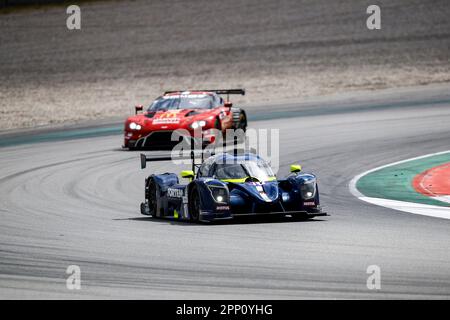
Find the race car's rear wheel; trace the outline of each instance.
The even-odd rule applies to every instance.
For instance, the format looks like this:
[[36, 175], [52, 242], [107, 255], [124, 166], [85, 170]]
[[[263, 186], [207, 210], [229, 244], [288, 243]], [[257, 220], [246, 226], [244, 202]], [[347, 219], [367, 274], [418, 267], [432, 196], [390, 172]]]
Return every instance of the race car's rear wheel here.
[[233, 111], [233, 123], [234, 129], [241, 129], [245, 132], [247, 128], [247, 120], [246, 115], [244, 111], [238, 108], [234, 110]]
[[219, 119], [217, 118], [216, 118], [214, 126], [215, 129], [220, 130], [221, 130], [221, 123]]
[[239, 129], [241, 129], [245, 132], [247, 128], [247, 122], [246, 115], [242, 112], [240, 113], [239, 124]]
[[153, 179], [150, 178], [148, 182], [147, 194], [147, 198], [149, 210], [151, 216], [156, 217], [157, 215], [157, 194], [156, 185]]
[[194, 187], [190, 193], [189, 206], [190, 220], [193, 222], [198, 222], [199, 220], [201, 207], [200, 200], [200, 196], [197, 190], [198, 189]]

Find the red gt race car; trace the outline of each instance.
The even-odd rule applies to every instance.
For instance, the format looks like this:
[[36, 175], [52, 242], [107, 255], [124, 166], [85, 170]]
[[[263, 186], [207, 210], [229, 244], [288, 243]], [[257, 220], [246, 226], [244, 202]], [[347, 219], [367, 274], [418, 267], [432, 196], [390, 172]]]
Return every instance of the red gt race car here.
[[[135, 115], [127, 118], [124, 127], [124, 143], [123, 147], [131, 150], [145, 148], [163, 148], [172, 147], [179, 142], [172, 140], [172, 133], [178, 129], [185, 129], [190, 135], [194, 137], [194, 130], [201, 128], [203, 143], [207, 145], [215, 141], [218, 130], [224, 135], [227, 129], [241, 129], [245, 131], [247, 127], [247, 118], [246, 113], [243, 109], [235, 107], [229, 100], [229, 95], [236, 94], [245, 95], [245, 89], [222, 89], [216, 90], [169, 91], [158, 97], [144, 112], [142, 104], [135, 107]], [[226, 101], [220, 95], [227, 95]]]

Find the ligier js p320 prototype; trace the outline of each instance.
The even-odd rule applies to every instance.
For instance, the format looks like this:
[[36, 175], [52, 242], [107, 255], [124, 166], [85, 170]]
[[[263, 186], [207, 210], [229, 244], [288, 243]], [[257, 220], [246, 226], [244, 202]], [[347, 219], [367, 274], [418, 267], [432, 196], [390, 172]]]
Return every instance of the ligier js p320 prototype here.
[[[194, 152], [191, 152], [192, 164], [192, 170], [182, 171], [180, 175], [190, 181], [186, 184], [180, 184], [178, 177], [175, 173], [153, 174], [145, 180], [145, 200], [141, 205], [141, 213], [155, 217], [166, 217], [175, 219], [206, 222], [229, 219], [240, 216], [269, 215], [290, 216], [294, 218], [306, 219], [327, 214], [320, 209], [319, 194], [316, 176], [312, 174], [302, 173], [300, 165], [292, 165], [290, 174], [285, 179], [277, 179], [268, 163], [260, 157], [252, 153], [234, 154], [224, 153], [211, 156], [199, 165], [195, 164]], [[141, 153], [141, 168], [145, 168], [147, 161], [155, 161]]]
[[[195, 130], [201, 130], [205, 146], [215, 142], [217, 132], [225, 133], [227, 129], [241, 129], [245, 132], [247, 125], [247, 118], [244, 110], [233, 106], [229, 99], [229, 95], [237, 94], [244, 95], [245, 89], [219, 89], [213, 90], [168, 91], [154, 101], [145, 112], [139, 113], [144, 110], [142, 105], [136, 107], [136, 114], [125, 121], [124, 132], [124, 147], [129, 149], [146, 148], [170, 148], [177, 144], [179, 139], [173, 139], [174, 130], [184, 129], [188, 135], [193, 136]], [[227, 95], [226, 101], [219, 95]]]

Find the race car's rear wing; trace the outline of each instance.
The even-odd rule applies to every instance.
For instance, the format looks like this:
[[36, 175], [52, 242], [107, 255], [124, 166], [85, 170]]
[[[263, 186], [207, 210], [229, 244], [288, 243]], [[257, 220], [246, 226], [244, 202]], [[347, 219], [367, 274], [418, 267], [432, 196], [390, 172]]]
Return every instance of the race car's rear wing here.
[[141, 165], [141, 169], [145, 169], [146, 167], [146, 162], [161, 161], [168, 161], [172, 160], [172, 157], [168, 156], [156, 157], [148, 157], [144, 154], [141, 153], [140, 156]]
[[[144, 154], [140, 154], [141, 169], [146, 169], [146, 162], [167, 161], [185, 159], [191, 159], [192, 167], [192, 171], [195, 173], [201, 165], [202, 165], [206, 155], [207, 157], [212, 156], [216, 154], [215, 148], [211, 150], [205, 150], [202, 148], [199, 150], [195, 148], [196, 144], [193, 138], [190, 143], [191, 150], [189, 156], [179, 156], [179, 155], [175, 158], [171, 156], [165, 155], [158, 156], [154, 157], [148, 157]], [[223, 152], [232, 153], [229, 151], [232, 151], [235, 157], [239, 154], [244, 154], [249, 152], [254, 154], [258, 153], [255, 148], [244, 149], [246, 148], [238, 148], [238, 143], [236, 135], [233, 140], [233, 150], [227, 150], [226, 141], [223, 146], [224, 148]], [[196, 156], [201, 155], [201, 159], [200, 163], [196, 163]]]
[[198, 89], [194, 90], [183, 90], [167, 91], [163, 94], [177, 93], [180, 92], [189, 92], [187, 91], [194, 92], [215, 92], [216, 94], [223, 95], [245, 95], [245, 89], [217, 89], [201, 90]]
[[[141, 169], [145, 169], [147, 162], [154, 161], [165, 161], [185, 159], [191, 159], [192, 165], [192, 171], [195, 173], [202, 164], [206, 153], [209, 156], [216, 154], [214, 150], [205, 150], [201, 147], [200, 150], [196, 149], [200, 141], [195, 139], [196, 138], [191, 138], [190, 143], [191, 148], [189, 156], [184, 155], [180, 156], [178, 155], [175, 159], [171, 156], [166, 156], [148, 157], [144, 154], [142, 152], [140, 156], [141, 160]], [[199, 152], [201, 155], [201, 163], [195, 163], [196, 156]]]
[[[202, 150], [194, 151], [192, 150], [189, 155], [190, 156], [175, 156], [177, 157], [167, 156], [149, 157], [144, 154], [141, 153], [140, 156], [141, 169], [145, 169], [146, 167], [146, 163], [149, 162], [164, 161], [179, 160], [186, 159], [190, 159], [192, 164], [192, 170], [195, 174], [198, 169], [203, 163], [205, 155], [210, 156], [215, 155], [215, 152], [210, 150]], [[200, 154], [201, 156], [201, 162], [199, 163], [196, 162], [196, 157]]]

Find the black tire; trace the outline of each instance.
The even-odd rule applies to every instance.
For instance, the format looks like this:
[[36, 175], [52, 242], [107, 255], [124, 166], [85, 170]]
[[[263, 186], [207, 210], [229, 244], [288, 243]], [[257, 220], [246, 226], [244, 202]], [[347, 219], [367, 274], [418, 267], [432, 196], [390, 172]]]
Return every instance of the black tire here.
[[135, 150], [135, 146], [134, 145], [126, 144], [125, 146], [125, 144], [121, 147], [125, 150], [131, 151]]
[[221, 130], [221, 123], [219, 119], [217, 118], [216, 118], [214, 126], [215, 129], [220, 130]]
[[247, 128], [247, 120], [246, 115], [244, 111], [240, 109], [237, 109], [233, 111], [233, 125], [234, 129], [241, 129], [245, 132]]
[[199, 222], [200, 212], [201, 207], [200, 196], [198, 192], [196, 187], [194, 187], [190, 193], [189, 202], [189, 206], [190, 220], [193, 222]]
[[148, 185], [147, 196], [146, 196], [148, 203], [150, 215], [153, 217], [157, 217], [157, 194], [156, 185], [153, 179], [151, 177], [148, 182]]
[[221, 136], [217, 137], [216, 138], [216, 139], [220, 137], [224, 138], [225, 136], [225, 132], [222, 131], [222, 128], [221, 123], [219, 119], [220, 118], [216, 118], [214, 126], [215, 129], [219, 131], [219, 135]]
[[238, 128], [244, 130], [242, 131], [246, 132], [247, 126], [247, 119], [245, 113], [241, 111], [239, 117], [239, 119]]

